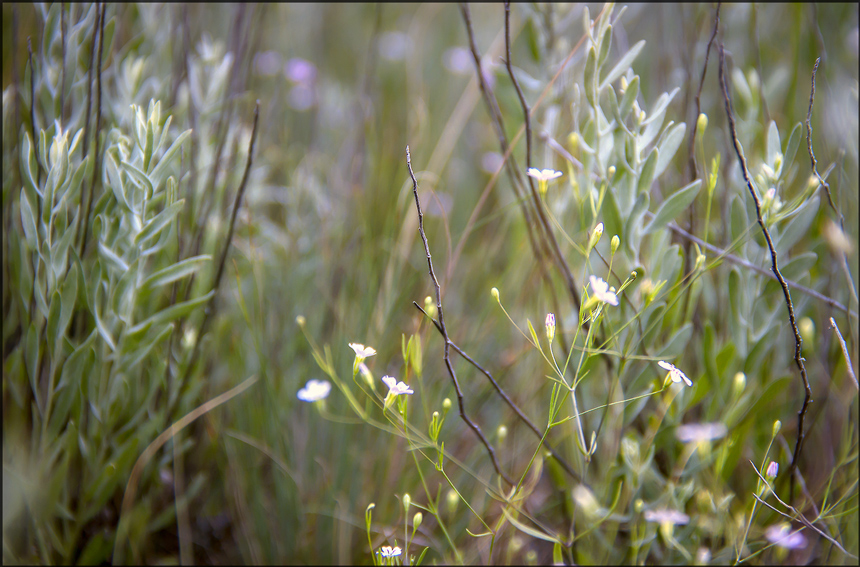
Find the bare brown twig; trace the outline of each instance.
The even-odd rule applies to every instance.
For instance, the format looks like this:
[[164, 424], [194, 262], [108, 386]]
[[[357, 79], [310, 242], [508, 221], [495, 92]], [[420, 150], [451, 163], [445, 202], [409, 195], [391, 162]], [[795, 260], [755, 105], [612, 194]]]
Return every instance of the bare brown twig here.
[[[253, 154], [258, 131], [258, 124], [260, 105], [259, 99], [255, 106], [254, 119], [245, 170], [234, 200], [233, 208], [227, 236], [222, 249], [216, 274], [213, 280], [212, 289], [214, 293], [206, 304], [203, 317], [192, 352], [185, 367], [182, 379], [179, 384], [180, 389], [186, 387], [188, 382], [188, 377], [199, 355], [199, 349], [202, 338], [208, 329], [208, 325], [214, 313], [214, 303], [223, 273], [227, 255], [231, 246], [235, 223], [246, 187], [253, 161]], [[167, 415], [171, 416], [181, 396], [177, 395]]]
[[466, 415], [464, 404], [464, 399], [450, 357], [450, 349], [453, 344], [449, 337], [445, 323], [441, 299], [441, 289], [433, 267], [428, 241], [424, 231], [423, 218], [418, 191], [418, 185], [412, 168], [410, 151], [407, 145], [406, 150], [407, 167], [413, 184], [413, 190], [418, 216], [418, 227], [425, 251], [429, 269], [429, 273], [435, 289], [436, 303], [439, 319], [439, 328], [444, 340], [444, 352], [443, 359], [456, 391], [460, 415], [463, 420], [475, 433], [486, 449], [497, 473], [510, 485], [515, 485], [501, 469], [494, 450], [479, 427]]
[[[777, 253], [770, 234], [762, 217], [761, 204], [752, 183], [743, 152], [738, 137], [727, 84], [726, 73], [726, 64], [724, 47], [721, 43], [719, 47], [720, 55], [719, 78], [733, 145], [740, 164], [744, 180], [755, 204], [757, 219], [761, 228], [771, 256], [771, 268], [782, 288], [795, 341], [795, 351], [794, 360], [800, 372], [804, 388], [804, 400], [798, 415], [798, 434], [790, 469], [792, 473], [796, 469], [805, 436], [803, 428], [805, 415], [812, 400], [812, 393], [802, 355], [802, 339], [797, 326], [795, 314], [788, 285], [779, 270], [778, 266]], [[793, 493], [794, 483], [792, 474], [790, 496], [793, 500]]]
[[[515, 413], [539, 439], [543, 439], [543, 435], [537, 427], [505, 392], [494, 378], [492, 374], [470, 356], [457, 345], [451, 341], [451, 347], [462, 357], [476, 368], [480, 372], [486, 376], [497, 393]], [[569, 475], [578, 481], [582, 483], [582, 478], [571, 466], [550, 444], [545, 442], [544, 444], [553, 456]], [[432, 318], [418, 303], [413, 301], [413, 305], [418, 309], [429, 319], [430, 319], [438, 331], [442, 334], [442, 329], [438, 321]]]

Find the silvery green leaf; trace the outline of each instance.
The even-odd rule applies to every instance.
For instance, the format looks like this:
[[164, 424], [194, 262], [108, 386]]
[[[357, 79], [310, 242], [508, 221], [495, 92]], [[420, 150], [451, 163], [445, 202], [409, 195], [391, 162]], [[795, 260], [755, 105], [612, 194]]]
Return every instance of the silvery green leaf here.
[[56, 341], [62, 303], [61, 295], [58, 289], [51, 294], [51, 298], [46, 330], [47, 331], [48, 349], [52, 357], [54, 356], [54, 348], [57, 341]]
[[626, 222], [624, 230], [625, 238], [624, 242], [628, 249], [634, 256], [638, 257], [638, 242], [641, 235], [641, 225], [642, 217], [648, 209], [650, 202], [650, 197], [649, 193], [640, 193], [636, 198]]
[[670, 120], [665, 130], [661, 128], [665, 117], [665, 113], [658, 115], [657, 119], [645, 126], [638, 139], [638, 146], [640, 151], [650, 145], [663, 130], [663, 137], [674, 122]]
[[40, 353], [40, 347], [39, 334], [37, 330], [35, 321], [32, 321], [28, 328], [24, 344], [24, 358], [25, 366], [30, 383], [33, 395], [36, 401], [39, 413], [41, 415], [42, 408], [41, 397], [39, 396], [38, 381], [36, 374]]
[[672, 220], [692, 203], [701, 188], [702, 182], [700, 178], [673, 193], [662, 203], [651, 222], [645, 227], [644, 232], [646, 234], [662, 228]]
[[775, 159], [777, 154], [781, 153], [781, 143], [778, 129], [775, 121], [772, 120], [768, 128], [766, 144], [766, 159], [765, 163], [772, 167], [774, 166]]
[[154, 191], [153, 185], [149, 177], [142, 171], [133, 165], [123, 160], [121, 163], [122, 168], [132, 177], [145, 187], [145, 191], [146, 199], [150, 199]]
[[107, 174], [107, 183], [110, 187], [116, 199], [116, 201], [125, 207], [127, 211], [134, 211], [126, 196], [126, 190], [115, 159], [111, 152], [105, 152], [105, 158], [104, 169]]
[[660, 117], [666, 110], [673, 99], [680, 89], [677, 87], [670, 93], [663, 93], [654, 104], [654, 106], [646, 119], [641, 124], [646, 126]]
[[134, 245], [141, 245], [153, 237], [160, 233], [162, 229], [172, 221], [184, 205], [184, 199], [181, 199], [163, 210], [144, 225], [141, 231], [134, 237]]
[[109, 266], [121, 273], [125, 273], [129, 267], [124, 260], [102, 242], [100, 240], [98, 247], [101, 258], [103, 258]]
[[27, 247], [31, 250], [36, 250], [38, 233], [36, 226], [35, 215], [26, 196], [24, 187], [22, 188], [20, 197], [21, 219], [24, 230]]
[[39, 189], [36, 180], [38, 165], [35, 155], [33, 143], [28, 132], [25, 131], [21, 148], [21, 160], [25, 189], [41, 198], [43, 194]]
[[133, 368], [143, 361], [154, 347], [165, 340], [172, 332], [175, 324], [171, 322], [166, 324], [158, 333], [150, 333], [138, 347], [127, 355], [123, 357], [120, 367], [126, 369]]
[[590, 46], [587, 54], [584, 75], [584, 85], [586, 98], [592, 107], [598, 106], [596, 101], [598, 92], [597, 85], [597, 55], [594, 47]]
[[55, 274], [60, 277], [65, 273], [69, 249], [76, 233], [76, 223], [72, 222], [64, 231], [61, 237], [54, 245], [52, 251], [52, 268]]
[[155, 314], [146, 320], [133, 327], [129, 332], [134, 333], [145, 325], [158, 326], [175, 320], [181, 317], [185, 317], [199, 307], [203, 305], [214, 295], [215, 291], [213, 290], [208, 293], [197, 298], [173, 305]]
[[597, 53], [598, 54], [597, 61], [597, 68], [600, 69], [605, 63], [610, 51], [612, 35], [612, 25], [608, 24], [601, 38]]
[[612, 83], [629, 69], [636, 58], [644, 47], [646, 42], [644, 40], [640, 40], [623, 56], [602, 81], [599, 88], [602, 91], [605, 86]]
[[166, 169], [170, 164], [173, 158], [178, 152], [186, 138], [191, 134], [191, 130], [186, 130], [180, 134], [153, 168], [150, 177], [155, 188], [159, 187], [163, 177], [166, 175]]
[[135, 260], [129, 267], [129, 268], [119, 279], [113, 288], [110, 300], [111, 310], [119, 319], [128, 324], [132, 315], [133, 305], [133, 298], [136, 288], [138, 273], [139, 260]]
[[150, 120], [146, 125], [145, 132], [144, 159], [143, 165], [145, 171], [149, 171], [155, 143], [154, 140], [154, 126]]
[[54, 208], [53, 214], [57, 214], [66, 201], [70, 200], [74, 200], [77, 196], [80, 188], [87, 168], [90, 162], [89, 155], [78, 166], [70, 180], [68, 188], [63, 194]]
[[781, 172], [787, 172], [792, 164], [801, 141], [802, 135], [802, 125], [799, 121], [792, 130], [786, 147]]
[[627, 118], [639, 93], [639, 77], [637, 75], [629, 82], [619, 106], [619, 111], [621, 122], [626, 121]]
[[153, 288], [171, 283], [195, 272], [205, 263], [211, 260], [211, 255], [201, 255], [188, 258], [156, 272], [150, 276], [140, 284], [139, 289], [144, 290], [149, 290]]
[[661, 349], [655, 355], [655, 357], [664, 358], [673, 358], [682, 354], [685, 350], [692, 336], [693, 328], [692, 323], [688, 322], [677, 330]]
[[787, 254], [791, 247], [801, 239], [806, 234], [819, 211], [820, 207], [820, 198], [816, 196], [807, 201], [797, 209], [795, 217], [790, 220], [781, 232], [780, 236], [776, 239], [775, 246], [779, 255]]
[[669, 164], [683, 141], [686, 128], [685, 123], [680, 123], [669, 129], [659, 144], [659, 157], [657, 161], [655, 172], [655, 178], [660, 176]]
[[644, 164], [640, 173], [637, 188], [637, 193], [646, 192], [650, 191], [651, 186], [655, 178], [656, 168], [659, 158], [660, 151], [655, 147], [648, 156]]

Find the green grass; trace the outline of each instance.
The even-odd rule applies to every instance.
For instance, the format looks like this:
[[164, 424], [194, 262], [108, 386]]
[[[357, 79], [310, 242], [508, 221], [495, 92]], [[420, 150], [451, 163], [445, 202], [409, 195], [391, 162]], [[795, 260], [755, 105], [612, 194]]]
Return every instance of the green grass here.
[[[5, 563], [383, 563], [382, 546], [399, 546], [394, 563], [855, 563], [858, 555], [857, 393], [858, 17], [855, 5], [722, 5], [718, 36], [710, 47], [716, 5], [583, 6], [535, 4], [511, 6], [508, 55], [503, 5], [470, 5], [468, 18], [484, 68], [484, 90], [479, 86], [464, 13], [455, 5], [106, 6], [103, 21], [96, 5], [3, 5], [3, 559]], [[750, 190], [755, 193], [790, 294], [812, 404], [795, 360], [795, 333]], [[719, 78], [721, 41], [735, 131], [753, 186], [741, 174]], [[811, 140], [821, 180], [813, 172], [806, 138], [812, 71], [818, 57]], [[296, 394], [313, 378], [333, 385], [324, 401], [305, 403]], [[450, 361], [472, 429], [461, 416], [442, 331], [413, 302], [438, 320], [440, 299]], [[790, 550], [771, 541], [786, 520], [806, 545]], [[531, 114], [529, 153], [520, 98], [506, 66], [507, 57]], [[525, 174], [529, 166], [564, 173], [543, 187]], [[415, 394], [387, 397], [386, 374], [409, 385]], [[365, 376], [348, 342], [373, 346]], [[674, 383], [660, 360], [675, 364], [693, 384]], [[591, 275], [613, 286], [619, 305], [596, 291]], [[690, 441], [695, 424], [710, 424], [711, 440]], [[557, 322], [551, 342], [543, 325], [548, 312]], [[801, 412], [805, 438], [794, 468]], [[441, 297], [428, 274], [427, 243]], [[765, 476], [771, 460], [780, 466], [776, 478]]]

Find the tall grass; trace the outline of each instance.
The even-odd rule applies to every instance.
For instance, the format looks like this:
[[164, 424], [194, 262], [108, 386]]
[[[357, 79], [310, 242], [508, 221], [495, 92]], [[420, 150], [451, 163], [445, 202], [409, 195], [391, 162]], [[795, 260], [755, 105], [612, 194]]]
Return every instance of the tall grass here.
[[857, 560], [858, 15], [854, 5], [511, 5], [236, 5], [3, 5], [3, 560], [9, 563], [183, 562], [318, 563], [850, 563]]

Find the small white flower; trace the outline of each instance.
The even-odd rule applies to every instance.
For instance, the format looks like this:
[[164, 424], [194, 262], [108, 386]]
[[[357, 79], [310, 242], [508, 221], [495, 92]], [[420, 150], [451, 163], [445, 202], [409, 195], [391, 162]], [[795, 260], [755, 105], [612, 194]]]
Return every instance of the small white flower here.
[[681, 525], [687, 524], [689, 521], [689, 516], [678, 511], [667, 509], [660, 509], [656, 510], [646, 510], [644, 514], [646, 521], [660, 523], [660, 524]]
[[401, 550], [399, 547], [383, 546], [378, 553], [379, 553], [385, 558], [393, 557], [401, 555]]
[[300, 400], [307, 402], [315, 402], [324, 399], [329, 395], [331, 388], [331, 382], [324, 380], [318, 380], [312, 379], [300, 390], [297, 395]]
[[410, 395], [414, 393], [414, 391], [408, 387], [403, 381], [398, 382], [394, 377], [388, 376], [383, 376], [382, 381], [388, 386], [390, 390], [390, 394], [395, 395], [408, 394]]
[[692, 387], [692, 381], [679, 369], [673, 365], [667, 362], [661, 360], [658, 363], [659, 366], [665, 370], [669, 371], [671, 378], [673, 382], [679, 382], [683, 381], [688, 387]]
[[798, 531], [792, 533], [790, 523], [782, 523], [780, 524], [771, 526], [765, 531], [765, 536], [770, 542], [775, 544], [780, 547], [787, 549], [802, 549], [806, 547], [806, 540], [802, 533]]
[[542, 182], [547, 182], [551, 180], [555, 179], [563, 175], [563, 172], [557, 171], [551, 169], [547, 169], [539, 170], [536, 168], [528, 168], [527, 175], [536, 179]]
[[356, 357], [362, 360], [366, 359], [368, 357], [375, 355], [376, 353], [375, 349], [371, 347], [366, 347], [362, 344], [356, 343], [349, 343], [349, 347], [355, 351]]
[[609, 284], [600, 278], [593, 275], [589, 277], [593, 293], [598, 300], [609, 304], [615, 306], [619, 305], [617, 295], [613, 292], [609, 290]]
[[695, 424], [688, 424], [677, 427], [676, 436], [683, 443], [710, 441], [722, 438], [726, 435], [727, 429], [725, 425], [721, 423], [699, 423]]

